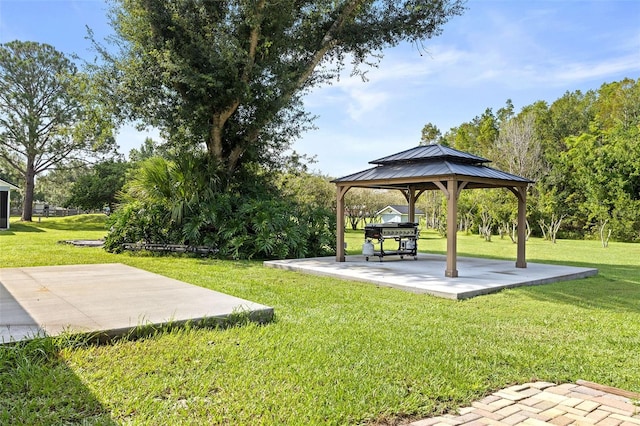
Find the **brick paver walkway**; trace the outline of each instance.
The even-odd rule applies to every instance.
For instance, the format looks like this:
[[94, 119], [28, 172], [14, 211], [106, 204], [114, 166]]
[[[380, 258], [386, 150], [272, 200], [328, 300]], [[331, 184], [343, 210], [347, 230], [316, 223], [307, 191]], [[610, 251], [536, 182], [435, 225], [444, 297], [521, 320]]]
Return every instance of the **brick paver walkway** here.
[[621, 395], [628, 395], [633, 398], [640, 396], [632, 393], [623, 391], [611, 393], [583, 384], [564, 384], [558, 385], [546, 382], [535, 382], [510, 387], [494, 393], [468, 407], [459, 410], [460, 415], [447, 415], [415, 421], [408, 425], [413, 426], [506, 425], [527, 425], [531, 426], [552, 424], [557, 426], [578, 425], [621, 426], [640, 426], [640, 406], [634, 404], [639, 401]]

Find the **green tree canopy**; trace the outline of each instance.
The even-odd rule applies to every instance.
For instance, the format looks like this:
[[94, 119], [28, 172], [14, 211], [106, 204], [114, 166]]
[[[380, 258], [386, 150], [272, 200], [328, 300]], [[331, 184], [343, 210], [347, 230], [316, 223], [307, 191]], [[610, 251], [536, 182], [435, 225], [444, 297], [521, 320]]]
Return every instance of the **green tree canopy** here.
[[152, 138], [146, 137], [139, 149], [134, 148], [130, 150], [129, 155], [129, 159], [133, 162], [137, 162], [145, 160], [151, 158], [155, 156], [163, 156], [167, 154], [159, 144], [155, 142]]
[[34, 195], [34, 200], [39, 201], [43, 201], [54, 206], [65, 206], [66, 200], [70, 197], [72, 187], [79, 178], [89, 172], [88, 165], [84, 162], [75, 160], [68, 162], [64, 167], [58, 167], [43, 174], [38, 177], [37, 186]]
[[129, 163], [121, 161], [108, 160], [103, 162], [98, 163], [92, 167], [90, 172], [80, 176], [72, 186], [70, 192], [70, 197], [66, 200], [65, 205], [72, 207], [78, 207], [88, 210], [100, 210], [107, 205], [112, 210], [114, 209], [118, 194], [122, 189], [125, 183], [126, 173], [130, 167]]
[[579, 211], [584, 217], [585, 227], [589, 228], [606, 223], [611, 224], [613, 237], [624, 240], [640, 240], [640, 81], [627, 80], [603, 85], [594, 104], [595, 115], [589, 130], [578, 136], [566, 138], [568, 149], [563, 155], [565, 162], [572, 165], [572, 179], [580, 189], [581, 199]]
[[[565, 236], [610, 235], [617, 240], [640, 241], [640, 106], [640, 80], [625, 79], [619, 82], [605, 83], [597, 90], [567, 92], [549, 105], [543, 100], [524, 106], [517, 115], [510, 100], [494, 114], [488, 107], [482, 115], [449, 130], [441, 139], [456, 148], [483, 156], [494, 161], [493, 166], [534, 180], [529, 201], [531, 223], [540, 224], [540, 231], [552, 240], [559, 231]], [[494, 199], [482, 200], [491, 217], [485, 216], [485, 220], [494, 219], [505, 229], [508, 222], [508, 210], [502, 210], [503, 200], [484, 191], [481, 197]], [[463, 215], [475, 211], [475, 224], [483, 219], [473, 205]], [[606, 225], [611, 234], [603, 232]]]
[[102, 71], [105, 83], [112, 83], [114, 99], [123, 101], [123, 115], [162, 129], [172, 143], [206, 147], [208, 154], [230, 175], [243, 164], [254, 162], [275, 166], [292, 141], [309, 123], [309, 118], [302, 109], [300, 98], [310, 88], [337, 78], [347, 62], [352, 62], [355, 73], [362, 72], [360, 66], [375, 63], [383, 49], [407, 41], [416, 43], [440, 34], [443, 26], [450, 18], [463, 12], [463, 0], [258, 0], [254, 1], [234, 0], [207, 1], [197, 0], [115, 0], [111, 17], [121, 51], [117, 57], [110, 57]]
[[276, 181], [279, 190], [284, 197], [291, 197], [298, 203], [302, 205], [309, 205], [317, 207], [322, 207], [334, 211], [336, 210], [336, 192], [335, 185], [330, 182], [331, 178], [327, 176], [301, 171], [292, 170], [286, 173], [279, 174]]
[[421, 138], [420, 145], [426, 145], [434, 143], [438, 143], [442, 136], [442, 135], [438, 127], [431, 123], [426, 123], [421, 132]]
[[110, 121], [106, 119], [100, 106], [93, 101], [91, 85], [85, 75], [79, 73], [75, 65], [60, 52], [50, 45], [33, 42], [13, 41], [0, 46], [0, 155], [24, 180], [24, 196], [22, 220], [30, 221], [32, 217], [32, 205], [36, 175], [72, 160], [107, 151], [115, 145]]

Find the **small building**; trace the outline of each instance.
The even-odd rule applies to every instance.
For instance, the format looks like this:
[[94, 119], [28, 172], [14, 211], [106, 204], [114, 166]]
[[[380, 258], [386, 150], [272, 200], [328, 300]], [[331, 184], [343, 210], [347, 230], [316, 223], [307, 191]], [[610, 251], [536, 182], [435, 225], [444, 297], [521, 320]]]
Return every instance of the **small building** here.
[[[392, 223], [409, 222], [409, 205], [389, 205], [375, 214], [380, 217], [382, 223]], [[424, 211], [416, 208], [415, 211], [415, 221], [419, 222], [421, 216], [424, 216]]]
[[10, 183], [0, 179], [0, 230], [9, 229], [10, 207], [10, 190], [18, 190], [18, 187]]

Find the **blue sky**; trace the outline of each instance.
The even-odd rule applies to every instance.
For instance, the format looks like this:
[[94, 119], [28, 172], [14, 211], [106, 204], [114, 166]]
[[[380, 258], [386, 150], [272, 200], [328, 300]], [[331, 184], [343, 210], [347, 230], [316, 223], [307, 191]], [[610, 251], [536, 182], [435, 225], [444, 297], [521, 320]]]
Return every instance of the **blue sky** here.
[[[316, 89], [304, 98], [308, 111], [317, 116], [316, 130], [309, 131], [293, 146], [298, 152], [317, 157], [314, 170], [336, 177], [368, 168], [368, 161], [418, 145], [422, 127], [430, 121], [444, 132], [483, 113], [486, 108], [499, 109], [511, 98], [517, 110], [538, 100], [552, 102], [567, 91], [596, 89], [604, 83], [626, 78], [640, 79], [640, 0], [470, 0], [467, 4], [468, 10], [445, 25], [443, 35], [425, 42], [421, 49], [406, 44], [387, 51], [381, 65], [368, 73], [369, 81], [364, 83], [358, 78], [344, 77], [333, 85]], [[101, 0], [0, 0], [0, 43], [16, 39], [45, 42], [68, 54], [73, 53], [89, 58], [93, 55], [85, 38], [87, 24], [100, 38], [110, 33], [106, 15], [106, 4]], [[125, 126], [117, 138], [123, 153], [140, 146], [146, 135]]]

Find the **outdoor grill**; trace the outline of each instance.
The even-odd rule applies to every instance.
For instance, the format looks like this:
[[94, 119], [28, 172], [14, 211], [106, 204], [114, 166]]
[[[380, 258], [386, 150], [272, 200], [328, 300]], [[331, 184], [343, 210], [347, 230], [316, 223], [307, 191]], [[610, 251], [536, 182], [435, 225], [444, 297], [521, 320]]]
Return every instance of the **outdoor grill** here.
[[[395, 255], [399, 255], [402, 260], [406, 256], [413, 256], [417, 261], [417, 241], [419, 236], [418, 223], [408, 222], [403, 222], [399, 223], [369, 224], [365, 226], [365, 242], [363, 246], [363, 254], [368, 262], [370, 256], [378, 256], [381, 262], [384, 256]], [[398, 243], [397, 250], [384, 250], [384, 241], [392, 239]], [[380, 250], [376, 251], [373, 246], [371, 240], [377, 240], [380, 244]]]

